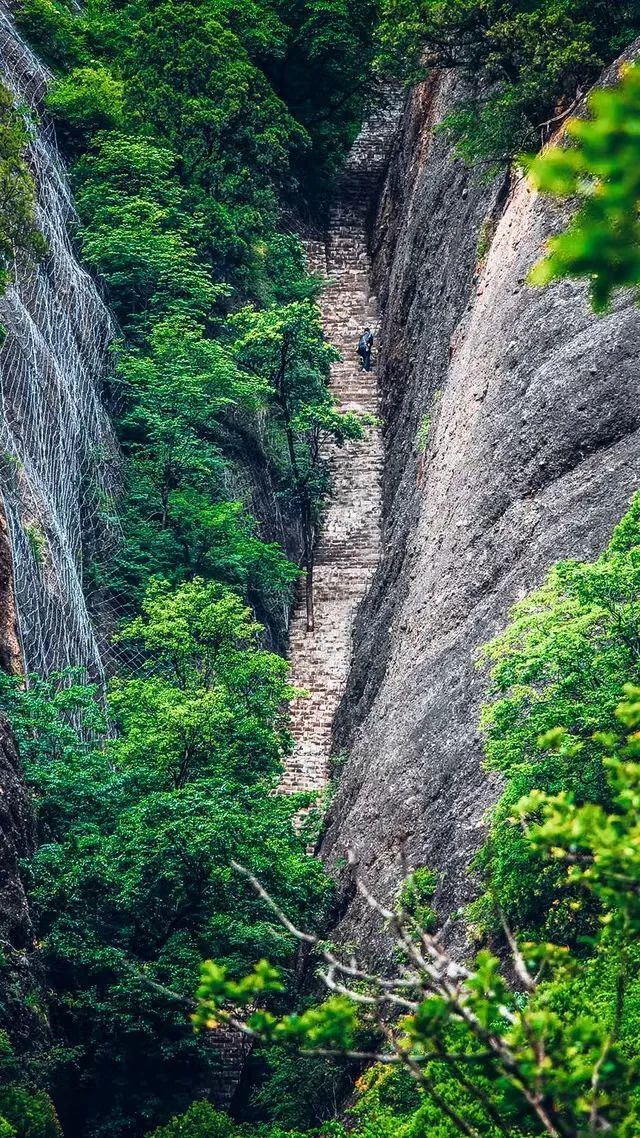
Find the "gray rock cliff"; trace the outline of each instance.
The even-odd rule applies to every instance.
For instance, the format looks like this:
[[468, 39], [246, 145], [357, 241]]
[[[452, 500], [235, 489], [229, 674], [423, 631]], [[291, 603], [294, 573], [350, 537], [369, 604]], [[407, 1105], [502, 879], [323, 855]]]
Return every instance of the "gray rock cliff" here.
[[[593, 315], [583, 286], [564, 282], [543, 290], [525, 284], [546, 238], [564, 223], [567, 210], [540, 198], [523, 179], [478, 182], [449, 151], [445, 136], [435, 129], [456, 97], [456, 81], [445, 73], [416, 90], [408, 107], [374, 227], [373, 250], [382, 310], [380, 377], [386, 453], [383, 558], [356, 626], [353, 668], [335, 729], [336, 749], [350, 753], [322, 843], [322, 854], [339, 879], [341, 895], [337, 935], [385, 953], [375, 920], [354, 897], [343, 862], [346, 845], [359, 856], [362, 875], [386, 898], [401, 876], [401, 850], [411, 866], [429, 865], [443, 873], [437, 904], [447, 914], [469, 898], [472, 886], [467, 867], [483, 836], [483, 816], [497, 795], [497, 783], [482, 770], [482, 747], [477, 725], [486, 679], [474, 662], [478, 648], [506, 624], [511, 605], [541, 583], [549, 566], [560, 558], [592, 558], [601, 551], [640, 481], [638, 378], [640, 311], [629, 294], [620, 297], [609, 315]], [[425, 415], [432, 419], [425, 453], [421, 455], [416, 436]]]

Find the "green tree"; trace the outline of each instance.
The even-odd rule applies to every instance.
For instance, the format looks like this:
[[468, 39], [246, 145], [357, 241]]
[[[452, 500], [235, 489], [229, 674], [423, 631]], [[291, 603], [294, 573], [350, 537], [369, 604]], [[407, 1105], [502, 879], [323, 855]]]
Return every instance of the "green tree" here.
[[95, 131], [117, 129], [122, 126], [124, 119], [124, 86], [105, 67], [95, 64], [74, 69], [69, 75], [59, 79], [47, 94], [47, 107], [61, 125], [66, 145], [74, 150], [82, 147]]
[[548, 255], [533, 268], [530, 278], [534, 284], [545, 284], [554, 279], [568, 277], [582, 277], [588, 280], [594, 309], [601, 312], [608, 307], [614, 290], [620, 286], [637, 287], [640, 282], [640, 223], [638, 219], [640, 189], [638, 132], [640, 128], [640, 67], [635, 65], [625, 69], [619, 87], [594, 91], [588, 98], [589, 118], [568, 120], [564, 129], [572, 144], [550, 149], [530, 162], [529, 171], [534, 184], [544, 192], [565, 197], [577, 198], [580, 204], [565, 231], [548, 241]]
[[[578, 802], [565, 790], [554, 796], [535, 790], [514, 806], [514, 819], [524, 826], [527, 839], [542, 856], [560, 864], [578, 905], [596, 902], [603, 916], [594, 936], [588, 969], [560, 943], [520, 943], [505, 924], [514, 980], [506, 979], [499, 958], [483, 949], [470, 966], [452, 958], [439, 937], [425, 930], [401, 906], [391, 909], [377, 901], [361, 880], [356, 881], [363, 898], [385, 922], [403, 964], [397, 973], [377, 975], [356, 959], [325, 946], [312, 934], [298, 931], [275, 901], [270, 904], [281, 924], [316, 951], [330, 995], [323, 1005], [281, 1018], [264, 1009], [242, 1011], [282, 985], [280, 974], [264, 961], [240, 982], [230, 980], [224, 967], [212, 961], [203, 964], [195, 1023], [202, 1029], [217, 1023], [233, 1023], [252, 1036], [300, 1047], [305, 1054], [340, 1054], [406, 1070], [415, 1081], [421, 1104], [411, 1103], [406, 1134], [463, 1134], [470, 1138], [512, 1133], [580, 1138], [613, 1128], [620, 1135], [636, 1133], [638, 1103], [632, 1076], [639, 1054], [638, 1030], [637, 935], [640, 924], [640, 849], [638, 811], [640, 804], [640, 687], [626, 685], [626, 700], [616, 708], [616, 730], [594, 733], [610, 788], [611, 807]], [[357, 1046], [358, 1025], [363, 1019], [378, 1028], [380, 1048], [364, 1051]], [[390, 1135], [389, 1110], [378, 1113], [373, 1108], [373, 1132]], [[269, 901], [268, 891], [243, 868], [260, 897]], [[365, 1107], [362, 1135], [370, 1134]], [[593, 1000], [593, 978], [597, 977], [598, 1000]], [[409, 1096], [395, 1083], [405, 1104]]]
[[41, 844], [29, 868], [31, 901], [51, 988], [50, 1015], [57, 1040], [50, 1071], [53, 1096], [66, 1132], [96, 1135], [141, 1133], [210, 1092], [218, 1077], [217, 1041], [194, 1037], [190, 1024], [191, 996], [203, 950], [220, 956], [233, 972], [243, 971], [265, 952], [288, 967], [293, 942], [276, 934], [250, 889], [239, 889], [228, 863], [237, 856], [253, 866], [288, 907], [308, 919], [320, 919], [328, 887], [320, 864], [308, 856], [292, 822], [298, 801], [274, 794], [289, 739], [284, 709], [291, 692], [286, 661], [260, 647], [261, 628], [239, 596], [221, 584], [195, 580], [175, 589], [160, 581], [151, 584], [140, 614], [120, 634], [135, 652], [136, 674], [114, 680], [109, 710], [116, 737], [99, 736], [102, 714], [88, 688], [73, 674], [23, 688], [15, 677], [0, 677], [2, 705], [12, 718], [34, 791]]
[[[338, 417], [325, 387], [330, 357], [312, 301], [319, 284], [307, 276], [300, 243], [277, 232], [280, 201], [295, 189], [294, 163], [308, 152], [309, 138], [294, 113], [313, 104], [324, 124], [314, 142], [332, 165], [354, 130], [363, 94], [354, 91], [355, 69], [367, 73], [370, 50], [363, 56], [359, 34], [372, 14], [366, 6], [305, 6], [286, 15], [270, 5], [243, 5], [242, 10], [220, 0], [200, 5], [97, 2], [77, 18], [76, 66], [54, 84], [47, 102], [76, 158], [73, 174], [81, 223], [80, 239], [86, 263], [103, 277], [127, 341], [120, 351], [114, 388], [120, 402], [119, 431], [130, 464], [124, 515], [125, 546], [112, 565], [93, 574], [116, 594], [115, 603], [131, 612], [153, 571], [177, 581], [198, 572], [242, 585], [267, 618], [288, 601], [295, 573], [271, 542], [260, 546], [257, 528], [240, 504], [229, 501], [229, 487], [240, 482], [235, 466], [247, 446], [264, 453], [265, 473], [280, 482], [291, 529], [299, 525], [311, 598], [312, 545], [328, 483], [326, 468], [318, 459], [320, 432], [340, 438], [356, 433], [355, 416]], [[275, 324], [289, 354], [285, 369], [287, 394], [278, 389], [272, 342]], [[321, 111], [313, 76], [304, 71], [313, 56], [316, 76], [334, 74], [328, 90], [342, 93]], [[338, 86], [329, 43], [351, 69]], [[256, 327], [250, 345], [246, 335], [250, 310], [263, 325], [262, 340]], [[241, 305], [246, 298], [264, 306], [262, 313]], [[30, 7], [29, 21], [37, 34], [37, 11]]]
[[20, 5], [16, 8], [14, 17], [18, 26], [29, 41], [37, 44], [40, 55], [48, 64], [54, 67], [75, 66], [87, 61], [83, 30], [78, 19], [78, 14], [62, 0], [21, 0]]
[[196, 573], [241, 586], [249, 598], [270, 608], [287, 601], [298, 572], [277, 545], [259, 540], [256, 524], [241, 502], [228, 501], [228, 462], [224, 456], [224, 421], [240, 412], [249, 416], [266, 403], [268, 392], [265, 382], [239, 369], [228, 347], [207, 337], [200, 326], [173, 317], [154, 324], [146, 348], [122, 351], [117, 363], [115, 380], [120, 398], [120, 433], [131, 468], [125, 505], [125, 543], [102, 577], [116, 592], [138, 602], [151, 574], [163, 574], [177, 582]]
[[230, 356], [220, 344], [205, 337], [202, 328], [187, 321], [173, 318], [154, 324], [147, 351], [124, 352], [116, 370], [126, 408], [121, 417], [121, 429], [136, 467], [136, 482], [150, 484], [157, 504], [153, 511], [162, 529], [168, 529], [172, 494], [188, 486], [206, 489], [214, 499], [220, 480], [221, 460], [215, 442], [218, 419], [225, 409], [241, 404], [254, 408], [260, 405], [263, 387], [239, 372]]
[[50, 1100], [44, 1091], [14, 1085], [0, 1088], [0, 1133], [3, 1138], [62, 1138], [62, 1131]]
[[275, 421], [284, 438], [285, 459], [287, 466], [286, 481], [294, 498], [302, 530], [307, 622], [308, 632], [314, 628], [313, 589], [314, 551], [317, 534], [330, 485], [327, 465], [321, 454], [321, 443], [324, 437], [342, 446], [346, 440], [362, 438], [364, 418], [353, 412], [340, 412], [328, 387], [330, 365], [340, 356], [325, 340], [317, 308], [309, 300], [263, 310], [244, 308], [229, 320], [234, 337], [233, 352], [240, 368], [267, 383]]
[[470, 161], [487, 161], [493, 165], [506, 162], [525, 147], [536, 148], [576, 101], [579, 94], [637, 33], [640, 26], [640, 10], [634, 0], [614, 7], [606, 3], [587, 4], [582, 0], [537, 0], [532, 4], [515, 0], [422, 0], [417, 5], [410, 0], [383, 0], [379, 32], [381, 65], [414, 77], [424, 65], [460, 69], [472, 87], [471, 97], [456, 108], [448, 123], [463, 156]]
[[145, 755], [152, 754], [160, 784], [175, 790], [206, 774], [241, 785], [278, 772], [281, 757], [290, 747], [284, 708], [295, 692], [288, 684], [288, 663], [281, 657], [260, 649], [258, 638], [261, 628], [238, 596], [222, 585], [195, 580], [173, 591], [167, 582], [152, 581], [143, 603], [142, 613], [125, 628], [119, 638], [137, 642], [152, 665], [153, 675], [113, 680], [110, 702], [121, 732], [110, 747], [118, 765], [136, 771], [144, 764]]
[[345, 152], [355, 136], [365, 110], [378, 96], [372, 72], [376, 49], [375, 32], [379, 6], [371, 0], [297, 0], [287, 6], [285, 18], [290, 29], [285, 64], [274, 77], [277, 88], [310, 137], [311, 149], [294, 166], [313, 204], [326, 204], [327, 192], [342, 164]]
[[227, 1115], [216, 1110], [207, 1102], [195, 1102], [183, 1115], [173, 1118], [170, 1122], [154, 1131], [150, 1138], [238, 1138], [238, 1129]]
[[[553, 568], [543, 588], [516, 606], [507, 629], [484, 650], [483, 660], [492, 665], [491, 684], [482, 719], [488, 765], [507, 778], [507, 786], [493, 814], [490, 839], [479, 862], [490, 875], [492, 890], [474, 906], [474, 916], [484, 928], [497, 928], [493, 902], [497, 899], [508, 920], [530, 937], [541, 934], [576, 945], [591, 930], [595, 916], [582, 906], [575, 908], [570, 891], [558, 890], [559, 868], [551, 862], [541, 863], [519, 829], [508, 824], [515, 802], [535, 788], [553, 794], [569, 790], [577, 800], [609, 805], [609, 787], [593, 731], [614, 726], [619, 693], [626, 679], [640, 682], [640, 502], [637, 497], [614, 533], [608, 548], [594, 563], [567, 562]], [[537, 741], [553, 728], [563, 728], [568, 734], [564, 744], [541, 749]]]
[[62, 1138], [62, 1133], [50, 1099], [44, 1091], [36, 1086], [28, 1076], [22, 1056], [18, 1056], [5, 1032], [0, 1030], [0, 1138]]
[[46, 244], [37, 224], [36, 213], [36, 200], [34, 182], [25, 158], [25, 152], [29, 142], [30, 132], [27, 120], [15, 107], [13, 97], [7, 88], [0, 84], [0, 294], [5, 290], [9, 282], [16, 257], [38, 259], [46, 252]]

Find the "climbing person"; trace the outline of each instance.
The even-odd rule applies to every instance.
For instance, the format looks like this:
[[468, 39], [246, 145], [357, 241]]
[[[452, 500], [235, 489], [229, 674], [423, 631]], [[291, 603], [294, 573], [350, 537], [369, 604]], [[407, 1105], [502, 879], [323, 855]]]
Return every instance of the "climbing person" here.
[[358, 342], [357, 353], [360, 357], [363, 370], [370, 371], [372, 349], [374, 340], [374, 336], [369, 327], [365, 327]]

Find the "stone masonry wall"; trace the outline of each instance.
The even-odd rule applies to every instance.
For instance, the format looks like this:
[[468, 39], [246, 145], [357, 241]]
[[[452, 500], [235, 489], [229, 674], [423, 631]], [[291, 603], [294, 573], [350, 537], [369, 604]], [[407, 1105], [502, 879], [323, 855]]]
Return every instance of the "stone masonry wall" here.
[[[305, 600], [302, 590], [291, 619], [289, 651], [295, 685], [310, 693], [292, 706], [292, 729], [297, 745], [286, 767], [281, 788], [287, 792], [322, 789], [328, 781], [333, 719], [346, 684], [351, 655], [351, 637], [356, 611], [371, 581], [379, 555], [381, 500], [382, 446], [378, 428], [369, 428], [363, 441], [349, 441], [342, 447], [326, 443], [323, 451], [331, 470], [332, 492], [316, 553], [314, 576], [315, 631], [307, 633]], [[328, 280], [320, 300], [326, 338], [340, 350], [343, 359], [332, 367], [331, 388], [341, 408], [377, 414], [378, 398], [375, 359], [371, 371], [363, 372], [355, 350], [362, 329], [368, 325], [376, 332], [377, 304], [370, 285], [370, 264], [367, 240], [367, 222], [384, 175], [399, 116], [399, 99], [392, 98], [386, 108], [370, 116], [353, 146], [337, 188], [335, 203], [331, 209], [325, 241], [307, 240], [306, 245], [310, 268]]]

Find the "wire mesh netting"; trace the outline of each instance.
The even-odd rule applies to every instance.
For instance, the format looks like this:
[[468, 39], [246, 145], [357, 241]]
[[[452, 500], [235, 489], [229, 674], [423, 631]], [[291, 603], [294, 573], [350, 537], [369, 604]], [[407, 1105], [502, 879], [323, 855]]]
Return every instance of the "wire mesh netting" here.
[[15, 264], [15, 281], [0, 300], [0, 321], [8, 332], [0, 351], [0, 489], [8, 523], [13, 558], [15, 596], [25, 669], [46, 675], [69, 666], [85, 666], [92, 679], [103, 680], [101, 653], [86, 601], [87, 574], [92, 561], [107, 558], [120, 538], [114, 502], [121, 478], [118, 448], [99, 394], [114, 326], [91, 278], [79, 267], [68, 237], [75, 220], [73, 202], [50, 125], [40, 119], [49, 73], [22, 41], [5, 6], [0, 3], [0, 75], [20, 106], [33, 114], [34, 127], [27, 156], [37, 189], [37, 221], [48, 244], [47, 256], [41, 264]]

